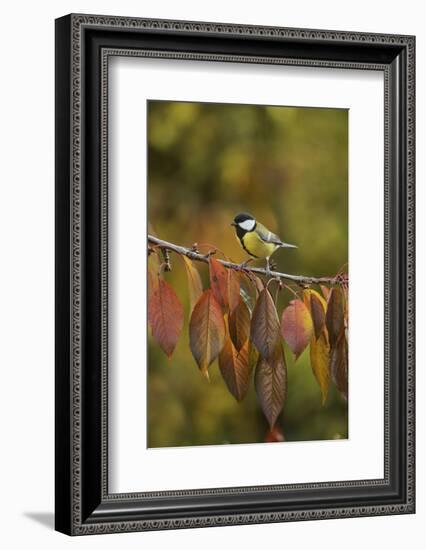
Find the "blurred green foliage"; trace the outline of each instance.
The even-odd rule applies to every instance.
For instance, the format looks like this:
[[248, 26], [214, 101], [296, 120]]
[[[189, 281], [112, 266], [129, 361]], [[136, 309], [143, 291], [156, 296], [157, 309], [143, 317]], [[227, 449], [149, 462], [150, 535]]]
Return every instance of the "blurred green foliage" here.
[[[287, 242], [299, 245], [297, 250], [280, 250], [273, 256], [279, 271], [314, 276], [334, 275], [348, 262], [348, 112], [342, 109], [307, 108], [157, 101], [148, 101], [148, 219], [157, 237], [187, 246], [198, 243], [202, 252], [216, 247], [232, 260], [240, 262], [248, 258], [237, 242], [230, 223], [237, 212], [248, 211]], [[237, 403], [224, 385], [216, 361], [210, 368], [210, 384], [199, 372], [188, 346], [188, 289], [183, 262], [177, 255], [172, 255], [172, 272], [165, 275], [183, 303], [186, 311], [185, 327], [173, 356], [169, 360], [149, 335], [148, 388], [148, 443], [149, 447], [262, 442], [268, 428], [257, 401], [253, 385], [243, 402]], [[279, 423], [288, 441], [346, 438], [348, 427], [347, 405], [331, 385], [327, 403], [322, 407], [320, 390], [311, 370], [308, 349], [296, 362], [286, 347], [289, 380], [288, 395]], [[284, 289], [279, 298], [279, 314], [292, 297], [290, 291]], [[199, 269], [206, 287], [208, 283], [207, 266], [200, 264]]]

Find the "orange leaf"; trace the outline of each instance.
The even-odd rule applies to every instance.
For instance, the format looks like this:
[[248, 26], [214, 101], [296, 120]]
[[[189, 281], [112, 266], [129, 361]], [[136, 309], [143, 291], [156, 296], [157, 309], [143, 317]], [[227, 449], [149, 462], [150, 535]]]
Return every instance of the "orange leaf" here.
[[190, 259], [184, 256], [181, 256], [184, 262], [186, 270], [188, 282], [189, 295], [190, 301], [190, 311], [192, 311], [203, 291], [201, 279], [198, 270]]
[[309, 343], [313, 330], [313, 325], [310, 313], [305, 304], [301, 300], [297, 299], [291, 301], [288, 307], [283, 312], [281, 320], [281, 331], [282, 335], [297, 359], [307, 346]]
[[228, 292], [228, 275], [227, 270], [219, 261], [212, 257], [209, 260], [210, 286], [217, 301], [223, 309], [225, 311], [228, 307], [229, 303]]
[[251, 339], [262, 357], [267, 360], [273, 356], [280, 337], [280, 329], [279, 320], [275, 305], [268, 289], [264, 288], [260, 293], [254, 308], [251, 322], [250, 335]]
[[191, 317], [189, 326], [190, 348], [193, 355], [202, 373], [208, 378], [208, 368], [213, 361], [217, 358], [223, 347], [225, 336], [225, 324], [221, 308], [214, 295], [212, 290], [208, 289], [202, 294], [194, 308]]
[[287, 391], [287, 369], [285, 361], [285, 357], [280, 342], [278, 342], [270, 359], [266, 360], [259, 356], [255, 374], [255, 386], [257, 395], [263, 412], [269, 423], [271, 429], [272, 429], [283, 407]]
[[250, 330], [250, 313], [244, 301], [240, 298], [238, 305], [229, 315], [229, 326], [230, 338], [238, 352], [243, 347], [249, 336]]
[[320, 336], [324, 327], [325, 319], [325, 313], [327, 305], [323, 297], [316, 291], [311, 289], [303, 290], [304, 301], [305, 305], [310, 311], [313, 323], [315, 334], [317, 340]]
[[311, 367], [315, 377], [320, 387], [322, 398], [322, 403], [324, 404], [327, 398], [329, 388], [330, 378], [329, 355], [329, 347], [326, 330], [324, 328], [318, 340], [313, 334], [312, 336], [310, 346], [310, 355]]
[[222, 376], [225, 381], [230, 393], [234, 396], [237, 401], [241, 401], [245, 396], [248, 390], [250, 381], [250, 374], [248, 362], [248, 342], [238, 351], [234, 346], [229, 336], [225, 340], [224, 346], [219, 355], [219, 366]]
[[183, 308], [176, 294], [170, 284], [163, 279], [157, 276], [157, 281], [151, 293], [148, 306], [148, 317], [152, 330], [152, 335], [169, 358], [174, 350], [180, 335], [183, 325]]

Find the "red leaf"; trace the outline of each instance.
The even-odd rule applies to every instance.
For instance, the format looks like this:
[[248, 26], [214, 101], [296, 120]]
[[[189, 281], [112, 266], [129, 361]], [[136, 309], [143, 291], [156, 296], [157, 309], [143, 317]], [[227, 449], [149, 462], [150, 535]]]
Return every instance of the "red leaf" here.
[[285, 357], [279, 341], [274, 350], [273, 356], [268, 361], [260, 357], [256, 368], [255, 377], [255, 382], [256, 392], [264, 414], [268, 421], [271, 429], [272, 429], [282, 409], [286, 397], [287, 387], [287, 370], [285, 362]]
[[193, 355], [202, 373], [208, 378], [208, 368], [213, 361], [217, 358], [223, 347], [225, 336], [225, 324], [221, 308], [214, 295], [211, 289], [204, 291], [194, 308], [191, 317], [189, 326], [190, 348]]
[[232, 342], [237, 350], [238, 352], [243, 347], [249, 336], [250, 330], [250, 313], [244, 301], [240, 298], [238, 306], [229, 314], [229, 331]]
[[264, 359], [268, 359], [274, 355], [276, 347], [280, 337], [280, 329], [279, 320], [275, 305], [268, 289], [264, 288], [259, 295], [253, 311], [250, 333], [250, 337], [260, 354]]
[[148, 310], [148, 317], [152, 330], [152, 335], [169, 358], [174, 350], [179, 338], [183, 325], [183, 307], [172, 287], [163, 279], [157, 276], [157, 283], [153, 288], [149, 299]]
[[272, 429], [268, 430], [264, 441], [269, 443], [274, 442], [284, 442], [285, 438], [281, 428], [275, 425]]
[[287, 308], [283, 312], [281, 322], [281, 332], [283, 337], [295, 355], [296, 359], [300, 356], [309, 343], [313, 329], [312, 319], [309, 311], [305, 305], [301, 300], [297, 299], [298, 300], [292, 300]]
[[228, 308], [229, 304], [228, 289], [228, 276], [227, 269], [219, 261], [212, 257], [211, 257], [209, 261], [210, 285], [213, 292], [214, 296], [224, 311]]
[[219, 367], [222, 375], [230, 392], [235, 398], [237, 401], [241, 401], [245, 396], [248, 390], [250, 381], [250, 374], [248, 362], [248, 341], [240, 351], [237, 351], [232, 342], [229, 336], [225, 340], [224, 346], [219, 356]]

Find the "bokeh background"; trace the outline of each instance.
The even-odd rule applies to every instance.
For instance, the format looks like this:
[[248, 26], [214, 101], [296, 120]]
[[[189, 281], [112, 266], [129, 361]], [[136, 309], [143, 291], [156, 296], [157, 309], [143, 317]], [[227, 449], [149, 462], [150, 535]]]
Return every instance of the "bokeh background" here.
[[[348, 261], [348, 111], [343, 109], [311, 108], [157, 101], [148, 101], [148, 226], [158, 237], [187, 246], [197, 243], [211, 244], [220, 249], [233, 261], [240, 262], [248, 258], [239, 246], [230, 223], [237, 212], [249, 211], [285, 241], [299, 246], [298, 250], [279, 250], [274, 256], [278, 269], [288, 273], [321, 276], [336, 274]], [[183, 333], [170, 360], [148, 334], [148, 447], [263, 442], [269, 428], [256, 398], [253, 383], [244, 401], [239, 404], [227, 390], [216, 361], [210, 368], [210, 383], [201, 375], [189, 349], [188, 328], [189, 304], [186, 275], [182, 260], [172, 255], [172, 272], [165, 275], [184, 305], [186, 315]], [[308, 350], [295, 362], [290, 350], [285, 347], [288, 369], [288, 397], [278, 423], [288, 441], [348, 438], [348, 418], [347, 405], [332, 385], [326, 404], [322, 407], [320, 390], [311, 371]], [[293, 296], [285, 289], [279, 298], [279, 314]], [[207, 265], [197, 264], [205, 285], [208, 286]]]

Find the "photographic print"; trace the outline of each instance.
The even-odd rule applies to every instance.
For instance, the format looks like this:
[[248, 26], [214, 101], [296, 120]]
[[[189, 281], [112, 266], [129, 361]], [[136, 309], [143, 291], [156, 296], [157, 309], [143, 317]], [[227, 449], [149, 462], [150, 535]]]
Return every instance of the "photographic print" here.
[[348, 109], [148, 100], [147, 104], [148, 178], [148, 306], [147, 443], [149, 448], [348, 439], [349, 274], [348, 255]]

